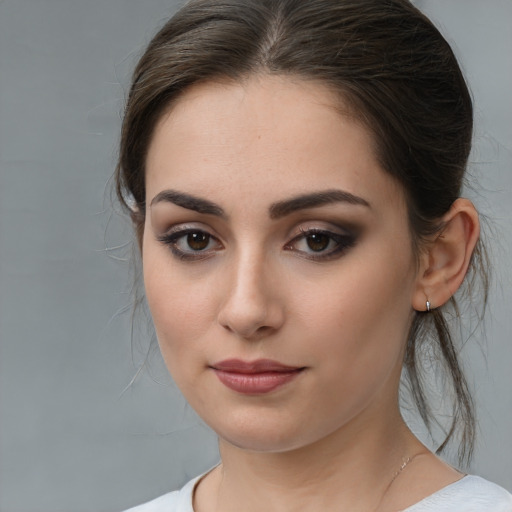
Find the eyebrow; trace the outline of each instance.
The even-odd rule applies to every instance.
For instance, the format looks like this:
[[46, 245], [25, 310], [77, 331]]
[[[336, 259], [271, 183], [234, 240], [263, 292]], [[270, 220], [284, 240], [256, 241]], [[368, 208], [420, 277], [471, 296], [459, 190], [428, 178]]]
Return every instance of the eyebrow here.
[[[364, 199], [345, 191], [337, 189], [330, 189], [296, 196], [290, 199], [273, 203], [269, 208], [269, 214], [271, 219], [278, 219], [304, 209], [315, 208], [330, 204], [339, 202], [363, 206], [370, 208], [370, 204]], [[182, 192], [168, 189], [160, 192], [152, 199], [151, 206], [161, 202], [169, 202], [181, 207], [201, 213], [226, 218], [226, 214], [222, 207], [212, 201]]]
[[301, 195], [287, 200], [274, 203], [270, 206], [269, 211], [271, 219], [277, 219], [283, 217], [300, 210], [319, 207], [330, 204], [339, 202], [363, 206], [371, 208], [370, 204], [364, 199], [345, 191], [337, 189], [331, 189], [327, 190]]
[[152, 206], [160, 202], [169, 202], [186, 209], [192, 210], [202, 214], [207, 214], [222, 217], [226, 217], [224, 210], [218, 205], [208, 200], [191, 195], [186, 193], [173, 190], [165, 190], [158, 193], [151, 201], [151, 206]]

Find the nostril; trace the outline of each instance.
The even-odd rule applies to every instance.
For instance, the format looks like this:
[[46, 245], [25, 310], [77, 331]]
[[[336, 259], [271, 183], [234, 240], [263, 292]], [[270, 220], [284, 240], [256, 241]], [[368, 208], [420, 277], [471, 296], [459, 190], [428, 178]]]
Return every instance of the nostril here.
[[270, 336], [275, 330], [273, 327], [269, 326], [260, 326], [253, 332], [245, 337], [246, 339], [257, 340]]
[[257, 280], [254, 273], [249, 274], [240, 272], [241, 276], [235, 283], [233, 283], [226, 292], [226, 301], [221, 303], [217, 315], [217, 320], [219, 324], [231, 333], [243, 339], [258, 340], [273, 333], [280, 328], [284, 320], [283, 303], [272, 292], [272, 286], [266, 286], [259, 272]]
[[271, 332], [275, 330], [273, 327], [267, 326], [261, 326], [256, 330], [255, 334], [266, 335], [270, 334]]
[[234, 326], [227, 323], [222, 325], [226, 330], [232, 333], [237, 335], [242, 338], [250, 340], [250, 339], [254, 339], [258, 340], [264, 337], [269, 336], [272, 332], [276, 330], [274, 327], [265, 325], [261, 326]]

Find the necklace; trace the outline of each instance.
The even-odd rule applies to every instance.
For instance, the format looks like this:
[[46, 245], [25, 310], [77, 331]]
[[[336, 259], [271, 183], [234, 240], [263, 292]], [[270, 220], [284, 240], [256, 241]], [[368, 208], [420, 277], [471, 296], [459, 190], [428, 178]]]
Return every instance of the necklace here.
[[391, 480], [384, 491], [381, 497], [377, 506], [373, 512], [378, 512], [379, 509], [384, 499], [387, 495], [392, 485], [397, 478], [415, 458], [420, 455], [425, 453], [425, 451], [422, 451], [402, 459], [402, 462], [398, 470], [394, 474]]
[[381, 506], [384, 499], [387, 495], [392, 485], [398, 477], [415, 458], [421, 455], [428, 453], [428, 451], [422, 451], [410, 456], [402, 458], [402, 462], [399, 468], [394, 474], [386, 488], [383, 493], [376, 507], [372, 512], [378, 512]]

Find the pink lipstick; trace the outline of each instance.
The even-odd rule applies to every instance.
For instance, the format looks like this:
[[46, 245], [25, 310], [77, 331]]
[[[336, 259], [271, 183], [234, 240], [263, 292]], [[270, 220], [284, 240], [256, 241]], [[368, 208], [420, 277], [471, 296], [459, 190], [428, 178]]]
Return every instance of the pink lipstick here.
[[214, 363], [211, 367], [215, 372], [220, 381], [227, 387], [239, 393], [246, 394], [264, 394], [270, 392], [292, 380], [300, 374], [304, 368], [300, 367], [293, 367], [268, 359], [264, 359], [248, 362], [237, 359], [231, 359]]

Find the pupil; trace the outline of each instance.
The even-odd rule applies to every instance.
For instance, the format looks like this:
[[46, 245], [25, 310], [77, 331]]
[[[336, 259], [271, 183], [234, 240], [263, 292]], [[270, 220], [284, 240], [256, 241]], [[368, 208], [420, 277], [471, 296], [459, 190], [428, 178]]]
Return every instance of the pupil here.
[[204, 250], [208, 246], [210, 237], [207, 233], [196, 232], [198, 233], [189, 233], [187, 236], [187, 243], [190, 248], [194, 250], [199, 251]]
[[324, 250], [328, 247], [330, 239], [327, 235], [323, 234], [312, 234], [307, 237], [307, 244], [310, 249], [316, 252], [319, 252]]

